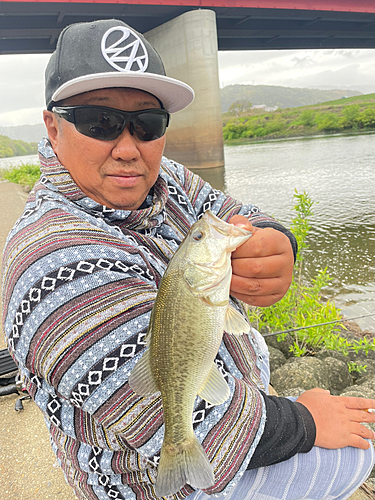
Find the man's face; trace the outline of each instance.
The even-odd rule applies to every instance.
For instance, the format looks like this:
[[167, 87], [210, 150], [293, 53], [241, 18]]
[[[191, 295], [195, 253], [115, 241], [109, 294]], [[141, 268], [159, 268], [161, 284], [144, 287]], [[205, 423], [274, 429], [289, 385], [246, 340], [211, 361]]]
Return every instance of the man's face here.
[[[134, 210], [140, 207], [158, 176], [162, 156], [165, 144], [165, 137], [147, 142], [140, 141], [136, 135], [130, 135], [128, 123], [123, 132], [117, 139], [110, 141], [104, 141], [90, 138], [79, 133], [73, 124], [45, 110], [45, 120], [52, 146], [60, 162], [70, 173], [73, 179], [84, 193], [97, 202], [110, 208], [125, 210]], [[154, 96], [137, 89], [112, 88], [92, 91], [69, 98], [64, 101], [64, 105], [99, 105], [131, 112], [145, 109], [160, 108], [160, 104]], [[53, 126], [53, 130], [49, 130], [49, 126]]]

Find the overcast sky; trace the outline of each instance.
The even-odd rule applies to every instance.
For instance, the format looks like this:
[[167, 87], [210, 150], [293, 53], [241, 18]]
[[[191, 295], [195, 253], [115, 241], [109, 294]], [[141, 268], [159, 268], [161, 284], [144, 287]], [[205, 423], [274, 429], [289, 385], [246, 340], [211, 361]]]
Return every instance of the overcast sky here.
[[[310, 88], [333, 88], [357, 90], [364, 93], [375, 92], [375, 49], [359, 50], [308, 50], [219, 52], [219, 75], [221, 87], [232, 84], [275, 85]], [[0, 126], [42, 123], [42, 110], [44, 106], [44, 70], [50, 55], [0, 55]]]

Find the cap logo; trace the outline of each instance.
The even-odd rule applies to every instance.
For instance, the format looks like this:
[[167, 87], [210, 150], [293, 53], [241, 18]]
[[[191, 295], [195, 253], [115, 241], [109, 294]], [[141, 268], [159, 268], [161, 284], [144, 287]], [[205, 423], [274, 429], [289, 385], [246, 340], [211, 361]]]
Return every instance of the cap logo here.
[[137, 33], [126, 27], [120, 26], [109, 29], [104, 35], [101, 42], [101, 50], [103, 56], [109, 64], [117, 70], [124, 72], [128, 71], [137, 72], [145, 72], [148, 66], [148, 54], [145, 45], [138, 35]]

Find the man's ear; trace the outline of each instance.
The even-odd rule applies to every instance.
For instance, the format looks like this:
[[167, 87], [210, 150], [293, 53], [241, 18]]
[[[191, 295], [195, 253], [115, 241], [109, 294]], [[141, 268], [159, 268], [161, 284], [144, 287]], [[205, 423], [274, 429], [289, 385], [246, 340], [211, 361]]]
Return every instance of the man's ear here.
[[55, 152], [56, 152], [57, 142], [58, 144], [59, 129], [57, 121], [56, 115], [50, 111], [44, 110], [43, 113], [43, 118], [47, 131], [48, 136], [52, 146]]

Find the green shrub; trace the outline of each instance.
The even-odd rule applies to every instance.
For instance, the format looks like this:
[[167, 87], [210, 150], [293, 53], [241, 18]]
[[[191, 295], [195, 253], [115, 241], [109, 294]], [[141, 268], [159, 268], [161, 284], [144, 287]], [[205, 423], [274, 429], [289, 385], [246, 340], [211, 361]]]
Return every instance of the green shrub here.
[[311, 109], [305, 109], [298, 118], [294, 121], [293, 120], [293, 125], [297, 127], [301, 125], [304, 127], [313, 127], [315, 124], [315, 119], [316, 113]]
[[240, 123], [232, 121], [229, 121], [226, 125], [223, 130], [224, 140], [228, 140], [237, 139], [241, 137], [243, 132], [246, 131], [246, 126], [244, 123]]
[[286, 109], [265, 113], [252, 111], [247, 117], [246, 111], [235, 117], [227, 113], [223, 114], [223, 128], [224, 140], [243, 139], [254, 139], [282, 137], [292, 137], [312, 135], [319, 133], [325, 134], [346, 131], [357, 131], [363, 129], [370, 130], [375, 128], [375, 116], [374, 95], [352, 98], [314, 105]]
[[339, 120], [338, 119], [337, 115], [333, 113], [328, 113], [324, 114], [320, 113], [318, 118], [317, 127], [319, 131], [326, 132], [330, 132], [340, 130]]
[[357, 126], [357, 121], [360, 111], [360, 105], [356, 104], [354, 105], [345, 106], [343, 110], [343, 116], [347, 122], [349, 124], [353, 126]]
[[8, 169], [0, 169], [0, 178], [12, 182], [25, 186], [32, 188], [41, 175], [39, 165], [31, 164], [28, 163], [17, 166], [11, 167]]
[[[322, 300], [322, 289], [328, 285], [330, 279], [326, 268], [319, 271], [316, 276], [309, 282], [304, 278], [303, 271], [305, 250], [309, 247], [307, 241], [310, 228], [310, 219], [313, 214], [312, 209], [314, 203], [306, 193], [300, 194], [296, 192], [294, 196], [297, 202], [294, 207], [296, 214], [291, 223], [291, 229], [297, 240], [299, 247], [295, 267], [295, 271], [292, 283], [286, 295], [277, 303], [269, 307], [255, 309], [249, 313], [249, 317], [254, 326], [263, 333], [274, 333], [292, 329], [300, 329], [290, 333], [281, 333], [277, 335], [277, 341], [283, 341], [289, 334], [293, 340], [289, 350], [295, 356], [315, 355], [318, 351], [325, 349], [338, 351], [346, 355], [351, 351], [363, 351], [367, 354], [370, 349], [375, 351], [375, 341], [366, 339], [349, 341], [339, 333], [343, 327], [341, 323], [341, 312], [331, 300]], [[348, 366], [351, 371], [358, 369], [356, 363], [348, 362]], [[312, 328], [302, 328], [308, 326], [320, 324], [319, 326]], [[321, 325], [331, 321], [337, 322], [329, 325]]]
[[363, 111], [358, 115], [357, 120], [356, 120], [360, 128], [366, 128], [370, 129], [375, 127], [375, 109], [373, 108], [368, 108]]
[[33, 142], [31, 143], [27, 143], [23, 141], [19, 140], [13, 140], [6, 136], [0, 134], [0, 158], [33, 154], [37, 153], [37, 143]]

